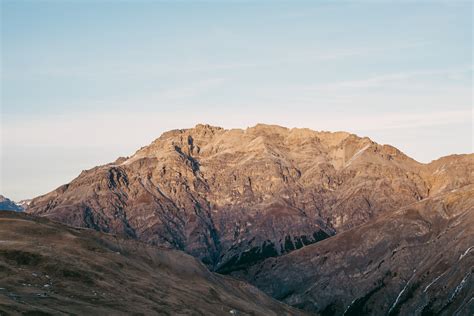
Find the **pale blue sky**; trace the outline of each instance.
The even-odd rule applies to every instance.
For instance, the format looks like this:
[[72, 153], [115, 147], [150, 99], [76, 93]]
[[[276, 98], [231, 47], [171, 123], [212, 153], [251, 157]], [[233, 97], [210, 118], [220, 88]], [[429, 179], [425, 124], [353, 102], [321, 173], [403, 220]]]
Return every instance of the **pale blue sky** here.
[[380, 143], [390, 143], [421, 162], [427, 162], [447, 154], [472, 152], [472, 2], [467, 1], [175, 1], [8, 1], [2, 0], [1, 141], [1, 174], [0, 193], [17, 200], [43, 194], [72, 179], [82, 170], [131, 154], [169, 129], [191, 127], [198, 123], [208, 123], [229, 128], [251, 126], [258, 122], [325, 130], [344, 130], [367, 136]]

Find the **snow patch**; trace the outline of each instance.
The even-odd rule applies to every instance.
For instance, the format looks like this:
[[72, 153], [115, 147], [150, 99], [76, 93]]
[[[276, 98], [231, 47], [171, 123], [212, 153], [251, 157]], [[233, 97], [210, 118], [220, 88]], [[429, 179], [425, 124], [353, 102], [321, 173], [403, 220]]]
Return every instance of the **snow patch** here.
[[424, 293], [437, 281], [446, 273], [446, 271], [434, 279], [431, 283], [426, 286], [424, 290]]
[[467, 279], [470, 275], [472, 273], [468, 273], [462, 280], [456, 288], [450, 298], [450, 301], [452, 301], [460, 291], [461, 291], [465, 284]]
[[463, 254], [460, 255], [460, 256], [458, 260], [458, 261], [462, 259], [464, 257], [473, 249], [474, 249], [474, 246], [469, 247]]
[[343, 314], [344, 315], [345, 315], [352, 305], [356, 302], [357, 298], [355, 299], [348, 305]]
[[410, 283], [414, 277], [416, 272], [416, 270], [415, 268], [411, 277], [403, 288], [398, 295], [395, 301], [390, 308], [388, 314], [390, 315], [393, 309], [395, 308], [399, 301], [402, 295], [405, 291]]

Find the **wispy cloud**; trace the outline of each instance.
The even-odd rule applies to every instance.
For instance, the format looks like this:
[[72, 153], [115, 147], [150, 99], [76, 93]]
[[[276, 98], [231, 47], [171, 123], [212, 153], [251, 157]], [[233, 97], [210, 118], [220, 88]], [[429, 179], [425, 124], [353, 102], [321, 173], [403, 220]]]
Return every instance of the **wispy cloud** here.
[[[350, 58], [359, 58], [363, 56], [375, 56], [402, 49], [409, 49], [428, 46], [430, 42], [423, 40], [410, 42], [396, 43], [381, 46], [365, 47], [342, 47], [326, 49], [318, 47], [301, 48], [278, 52], [270, 58], [261, 58], [255, 57], [250, 60], [228, 60], [219, 61], [197, 60], [189, 62], [185, 61], [174, 62], [170, 61], [151, 61], [117, 62], [106, 60], [98, 64], [91, 63], [59, 65], [55, 63], [40, 63], [23, 68], [20, 66], [12, 68], [6, 68], [2, 74], [4, 80], [19, 79], [24, 79], [25, 77], [56, 78], [68, 77], [90, 79], [97, 79], [106, 77], [115, 78], [138, 78], [165, 77], [171, 75], [183, 75], [207, 73], [208, 74], [233, 71], [273, 67], [278, 67], [282, 65], [307, 65]], [[5, 66], [12, 67], [12, 65]]]
[[428, 77], [443, 76], [447, 78], [455, 78], [460, 75], [472, 72], [472, 66], [470, 65], [461, 68], [449, 69], [442, 69], [426, 70], [402, 72], [378, 75], [360, 79], [352, 80], [344, 80], [336, 82], [316, 85], [311, 85], [303, 87], [306, 90], [334, 90], [350, 88], [353, 89], [361, 89], [378, 87], [382, 87], [388, 83], [400, 81], [407, 81], [405, 80], [421, 77]]

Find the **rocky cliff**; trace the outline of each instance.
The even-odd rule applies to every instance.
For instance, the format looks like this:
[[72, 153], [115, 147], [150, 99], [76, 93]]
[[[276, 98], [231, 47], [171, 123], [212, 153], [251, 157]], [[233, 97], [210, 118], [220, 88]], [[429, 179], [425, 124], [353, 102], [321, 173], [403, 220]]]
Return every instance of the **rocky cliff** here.
[[118, 159], [112, 163], [83, 171], [76, 179], [50, 193], [32, 200], [27, 212], [61, 221], [75, 226], [92, 228], [184, 251], [200, 259], [212, 269], [226, 274], [245, 269], [267, 258], [280, 256], [363, 224], [405, 206], [473, 182], [474, 172], [471, 155], [450, 156], [428, 164], [418, 163], [392, 146], [377, 144], [369, 139], [343, 132], [318, 132], [307, 129], [289, 129], [277, 126], [259, 125], [244, 130], [236, 129], [228, 130], [207, 125], [198, 125], [194, 128], [166, 132], [149, 145], [140, 149], [131, 157]]

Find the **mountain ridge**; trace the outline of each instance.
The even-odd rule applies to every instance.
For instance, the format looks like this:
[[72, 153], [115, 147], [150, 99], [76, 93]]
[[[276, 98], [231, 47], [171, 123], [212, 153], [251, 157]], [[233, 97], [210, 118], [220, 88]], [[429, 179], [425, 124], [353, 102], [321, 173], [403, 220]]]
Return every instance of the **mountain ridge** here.
[[[83, 171], [76, 179], [48, 194], [34, 199], [28, 208], [28, 212], [58, 219], [72, 225], [90, 227], [105, 231], [111, 231], [131, 237], [185, 251], [199, 258], [216, 270], [233, 262], [236, 267], [241, 267], [242, 254], [250, 248], [251, 256], [245, 262], [282, 254], [364, 223], [381, 213], [392, 211], [402, 206], [450, 188], [458, 187], [473, 180], [473, 171], [468, 163], [472, 155], [444, 157], [429, 164], [420, 164], [390, 145], [379, 145], [366, 137], [362, 138], [346, 132], [317, 132], [307, 129], [288, 128], [261, 124], [245, 129], [225, 129], [202, 124], [192, 128], [165, 132], [148, 146], [144, 146], [129, 158], [119, 158], [115, 162]], [[435, 176], [438, 169], [456, 170], [461, 165], [455, 179]]]
[[[414, 265], [395, 256], [391, 264], [390, 251], [398, 252], [399, 243], [413, 243], [413, 247], [426, 250], [430, 256], [436, 256], [435, 249], [417, 244], [419, 229], [428, 223], [440, 231], [450, 231], [443, 217], [418, 221], [430, 211], [428, 207], [415, 211], [416, 219], [395, 217], [404, 208], [418, 208], [435, 198], [436, 209], [445, 207], [442, 197], [470, 187], [474, 182], [474, 154], [450, 155], [425, 164], [417, 162], [393, 146], [378, 144], [370, 139], [343, 132], [317, 132], [307, 129], [292, 129], [261, 124], [244, 130], [198, 125], [194, 128], [168, 131], [129, 157], [122, 157], [113, 162], [84, 171], [72, 181], [47, 194], [32, 200], [26, 212], [80, 227], [86, 227], [163, 247], [181, 250], [201, 260], [210, 270], [233, 276], [253, 284], [268, 294], [288, 304], [310, 312], [331, 315], [350, 311], [365, 310], [370, 314], [398, 312], [404, 308], [393, 300], [399, 295], [405, 304], [441, 313], [452, 308], [426, 301], [427, 296], [413, 288], [413, 302], [401, 292], [404, 287], [399, 275], [424, 285], [426, 277], [417, 274], [409, 275], [405, 268]], [[337, 275], [342, 271], [362, 268], [384, 260], [382, 267], [387, 275], [381, 275], [377, 268], [366, 273], [372, 284], [365, 283], [356, 277], [346, 279]], [[362, 243], [344, 250], [348, 258], [336, 254], [341, 247], [338, 243], [345, 235]], [[472, 217], [473, 203], [469, 189], [455, 206], [469, 209], [465, 216]], [[335, 251], [322, 261], [307, 253], [312, 249], [325, 248]], [[370, 244], [362, 238], [366, 230], [374, 237]], [[353, 253], [363, 253], [367, 259], [350, 259]], [[428, 228], [422, 228], [426, 238], [433, 238]], [[450, 300], [444, 296], [432, 296], [444, 303]], [[312, 265], [313, 261], [319, 261], [325, 272]], [[337, 281], [347, 283], [349, 288], [339, 288]], [[324, 291], [327, 282], [333, 285], [326, 295]], [[314, 283], [315, 278], [327, 280], [324, 284]], [[449, 271], [455, 280], [460, 275]], [[385, 222], [385, 218], [394, 218], [393, 222]], [[358, 293], [350, 289], [361, 287]]]

